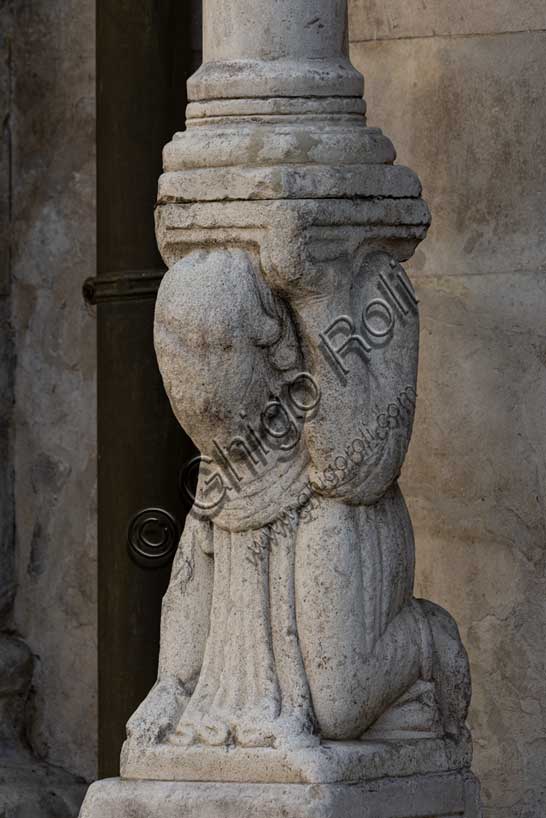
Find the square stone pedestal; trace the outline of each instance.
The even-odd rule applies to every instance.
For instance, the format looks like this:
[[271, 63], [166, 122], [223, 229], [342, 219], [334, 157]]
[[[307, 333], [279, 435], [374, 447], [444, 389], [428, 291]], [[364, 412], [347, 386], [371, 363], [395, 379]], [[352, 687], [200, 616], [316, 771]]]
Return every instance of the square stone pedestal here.
[[478, 781], [469, 771], [459, 772], [385, 779], [357, 785], [200, 783], [144, 781], [112, 779], [97, 782], [90, 787], [79, 818], [481, 818]]

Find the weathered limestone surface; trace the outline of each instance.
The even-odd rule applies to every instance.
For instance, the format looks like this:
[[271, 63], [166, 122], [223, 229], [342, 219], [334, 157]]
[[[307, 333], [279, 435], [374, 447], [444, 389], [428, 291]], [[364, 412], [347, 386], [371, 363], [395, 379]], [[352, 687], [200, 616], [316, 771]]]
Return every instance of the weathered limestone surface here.
[[[367, 71], [368, 105], [373, 114], [372, 125], [389, 124], [389, 134], [395, 132], [399, 161], [420, 160], [420, 176], [433, 208], [434, 220], [426, 243], [418, 249], [410, 265], [413, 276], [532, 273], [545, 269], [546, 233], [543, 217], [546, 164], [537, 150], [546, 122], [546, 110], [541, 97], [545, 62], [544, 47], [546, 32], [532, 32], [484, 37], [432, 38], [354, 44], [351, 52], [356, 65]], [[469, 162], [474, 172], [468, 174]]]
[[0, 807], [2, 818], [70, 818], [77, 816], [86, 788], [86, 783], [63, 770], [40, 762], [29, 754], [28, 758], [19, 759], [16, 763], [6, 763], [0, 759]]
[[122, 781], [114, 779], [92, 785], [80, 818], [117, 818], [121, 815], [135, 815], [141, 818], [228, 818], [325, 818], [338, 815], [348, 818], [422, 818], [480, 818], [479, 792], [474, 777], [455, 774], [445, 774], [425, 778], [417, 777], [350, 787], [321, 785], [307, 785], [291, 786], [276, 784], [248, 785], [244, 787], [232, 784], [205, 784]]
[[497, 34], [503, 32], [524, 32], [546, 28], [546, 9], [542, 0], [526, 0], [525, 4], [512, 0], [482, 0], [478, 3], [471, 0], [425, 0], [358, 0], [349, 0], [350, 18], [350, 39], [352, 43], [367, 42], [374, 40], [485, 34]]
[[[400, 161], [418, 168], [435, 218], [426, 242], [418, 249], [409, 267], [420, 300], [422, 322], [419, 398], [413, 439], [402, 482], [417, 534], [417, 589], [453, 611], [469, 651], [473, 678], [473, 703], [470, 713], [477, 767], [487, 818], [543, 818], [546, 811], [545, 677], [544, 672], [545, 593], [544, 532], [546, 353], [544, 335], [546, 234], [543, 219], [546, 163], [539, 148], [546, 128], [546, 107], [543, 94], [546, 36], [542, 30], [513, 34], [493, 32], [545, 27], [543, 18], [527, 18], [534, 8], [544, 14], [544, 4], [507, 4], [511, 17], [509, 26], [499, 26], [500, 2], [487, 15], [488, 29], [478, 23], [488, 4], [448, 4], [465, 14], [465, 26], [454, 33], [489, 31], [492, 36], [447, 38], [431, 36], [444, 31], [418, 4], [399, 4], [400, 13], [407, 9], [407, 29], [367, 27], [377, 4], [361, 0], [353, 3], [350, 29], [353, 61], [366, 75], [371, 124], [382, 127], [394, 138]], [[376, 37], [389, 37], [383, 42], [370, 42]], [[427, 2], [427, 10], [441, 7]]]
[[2, 92], [2, 247], [0, 281], [0, 514], [2, 574], [0, 580], [0, 627], [23, 636], [25, 643], [10, 635], [0, 636], [0, 813], [8, 817], [65, 818], [76, 815], [84, 793], [85, 781], [96, 776], [95, 706], [96, 638], [94, 488], [95, 484], [94, 323], [82, 304], [81, 283], [95, 269], [94, 154], [94, 4], [83, 0], [71, 2], [3, 3], [0, 10], [2, 57], [0, 88]]
[[[397, 482], [411, 435], [415, 407], [419, 325], [417, 298], [402, 266], [425, 236], [430, 220], [417, 177], [404, 167], [393, 167], [394, 147], [380, 130], [366, 127], [362, 78], [346, 58], [346, 0], [284, 0], [276, 5], [210, 1], [205, 8], [204, 64], [189, 82], [188, 128], [165, 148], [156, 222], [159, 247], [169, 268], [157, 297], [154, 344], [174, 413], [201, 451], [194, 508], [183, 533], [164, 604], [158, 682], [129, 722], [121, 763], [122, 779], [93, 787], [81, 815], [162, 816], [169, 801], [172, 815], [238, 815], [245, 803], [259, 816], [277, 815], [271, 792], [286, 792], [286, 815], [339, 816], [362, 814], [399, 818], [481, 814], [476, 781], [470, 772], [472, 750], [466, 719], [470, 697], [469, 663], [453, 618], [434, 603], [413, 597], [415, 554], [412, 524]], [[214, 782], [212, 803], [199, 801], [195, 782]], [[310, 804], [306, 784], [319, 786]]]
[[31, 753], [26, 740], [26, 708], [33, 671], [33, 658], [29, 648], [22, 640], [2, 634], [0, 638], [0, 815], [4, 818], [71, 818], [77, 814], [86, 790], [85, 782], [62, 769], [41, 762]]
[[3, 124], [0, 146], [0, 435], [0, 563], [3, 569], [0, 573], [0, 627], [4, 625], [6, 616], [11, 607], [14, 591], [14, 523], [13, 490], [12, 430], [14, 354], [10, 313], [10, 250], [9, 235], [11, 212], [11, 135], [9, 126], [11, 107], [11, 89], [12, 79], [10, 67], [11, 43], [13, 20], [11, 9], [5, 5], [0, 8], [0, 117]]

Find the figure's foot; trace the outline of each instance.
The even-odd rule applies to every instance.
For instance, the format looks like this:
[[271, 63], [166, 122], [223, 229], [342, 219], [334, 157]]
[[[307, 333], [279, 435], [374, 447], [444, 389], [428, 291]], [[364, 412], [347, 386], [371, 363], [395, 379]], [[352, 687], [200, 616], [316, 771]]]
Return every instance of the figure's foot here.
[[263, 712], [249, 708], [243, 713], [237, 710], [229, 714], [211, 709], [205, 714], [192, 709], [185, 712], [180, 720], [175, 732], [170, 739], [172, 743], [184, 746], [200, 744], [211, 746], [239, 746], [249, 748], [272, 747], [279, 749], [296, 749], [317, 745], [321, 740], [313, 733], [313, 726], [310, 721], [294, 716], [274, 718], [264, 717]]
[[127, 738], [131, 741], [136, 741], [151, 744], [162, 742], [174, 730], [188, 699], [181, 684], [177, 679], [169, 677], [157, 682], [146, 698], [127, 722]]
[[171, 743], [188, 747], [197, 744], [202, 744], [210, 746], [226, 746], [232, 743], [229, 725], [220, 717], [213, 714], [202, 714], [195, 711], [183, 715], [176, 728], [176, 732], [171, 736]]
[[375, 739], [388, 740], [441, 737], [444, 732], [436, 699], [434, 686], [432, 682], [420, 679], [382, 715], [362, 737], [363, 740]]
[[281, 716], [275, 719], [261, 720], [250, 717], [238, 721], [235, 736], [236, 744], [245, 747], [272, 747], [276, 749], [293, 750], [320, 745], [320, 738], [314, 734], [313, 726], [309, 720], [305, 721], [296, 715], [286, 716]]
[[439, 606], [427, 600], [418, 600], [431, 629], [433, 646], [432, 651], [432, 678], [435, 684], [437, 699], [445, 732], [448, 736], [459, 737], [465, 726], [471, 695], [471, 684], [468, 657], [462, 642], [457, 625], [449, 613]]

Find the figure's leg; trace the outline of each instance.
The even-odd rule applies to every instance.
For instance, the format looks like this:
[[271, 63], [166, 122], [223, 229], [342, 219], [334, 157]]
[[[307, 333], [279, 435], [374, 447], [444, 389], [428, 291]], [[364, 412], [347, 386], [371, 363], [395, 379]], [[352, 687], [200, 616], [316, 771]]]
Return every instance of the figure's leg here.
[[263, 559], [253, 560], [249, 557], [252, 532], [228, 532], [214, 527], [215, 559], [214, 592], [210, 627], [203, 664], [196, 689], [177, 727], [175, 741], [182, 744], [203, 743], [213, 745], [240, 743], [246, 746], [265, 746], [274, 739], [270, 727], [280, 710], [280, 697], [270, 636], [270, 627], [268, 569], [268, 554], [264, 554]]
[[230, 632], [230, 625], [231, 535], [227, 532], [213, 527], [214, 551], [214, 566], [213, 591], [209, 625], [202, 662], [198, 671], [198, 679], [187, 706], [181, 715], [171, 740], [176, 743], [187, 745], [199, 742], [215, 745], [225, 745], [229, 739], [229, 725], [214, 703], [221, 681], [224, 665], [224, 656]]
[[178, 719], [196, 684], [202, 663], [209, 624], [213, 581], [213, 559], [210, 555], [212, 539], [212, 527], [210, 523], [191, 516], [187, 518], [184, 532], [173, 565], [169, 587], [163, 600], [161, 628], [161, 649], [157, 682], [127, 724], [127, 734], [129, 739], [135, 738], [150, 743], [161, 740], [175, 728]]
[[[178, 724], [173, 742], [182, 744], [237, 745], [248, 747], [310, 746], [318, 742], [313, 733], [312, 710], [299, 650], [293, 613], [291, 586], [293, 579], [292, 565], [293, 543], [289, 536], [286, 543], [273, 545], [258, 556], [250, 550], [255, 532], [228, 532], [214, 527], [215, 575], [211, 625], [199, 681], [191, 699]], [[272, 623], [271, 607], [276, 615]]]
[[347, 653], [339, 660], [334, 673], [329, 673], [331, 684], [326, 684], [320, 673], [325, 657], [319, 657], [316, 669], [308, 662], [307, 666], [313, 678], [311, 689], [313, 702], [322, 737], [333, 740], [353, 740], [358, 738], [421, 677], [426, 643], [422, 641], [423, 632], [415, 606], [410, 602], [392, 621], [370, 655], [365, 657], [354, 652], [352, 661], [347, 661]]
[[411, 602], [413, 563], [409, 556], [412, 544], [405, 541], [404, 528], [407, 513], [397, 494], [384, 499], [381, 508], [373, 511], [323, 498], [313, 520], [299, 528], [296, 553], [296, 597], [298, 633], [316, 717], [323, 737], [334, 739], [353, 739], [359, 737], [366, 728], [419, 678], [422, 672], [427, 631], [425, 620], [419, 609]]

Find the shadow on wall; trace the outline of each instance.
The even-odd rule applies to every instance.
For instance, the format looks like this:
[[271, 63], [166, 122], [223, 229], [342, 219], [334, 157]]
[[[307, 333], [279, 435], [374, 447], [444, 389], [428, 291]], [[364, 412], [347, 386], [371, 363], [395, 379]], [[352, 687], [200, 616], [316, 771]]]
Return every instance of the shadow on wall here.
[[[94, 140], [91, 18], [82, 2], [74, 20], [56, 5], [3, 4], [0, 13], [0, 80], [3, 129], [0, 162], [2, 250], [0, 276], [0, 557], [2, 570], [0, 578], [0, 813], [37, 816], [76, 815], [85, 791], [84, 779], [36, 758], [65, 762], [56, 733], [61, 725], [79, 731], [77, 712], [87, 717], [87, 745], [78, 756], [68, 747], [71, 769], [94, 771], [89, 737], [94, 731], [93, 682], [95, 634], [86, 639], [86, 625], [92, 626], [96, 615], [93, 588], [95, 448], [94, 435], [94, 324], [82, 303], [78, 278], [94, 267]], [[44, 694], [51, 696], [51, 706], [45, 719]], [[85, 672], [78, 676], [71, 671], [76, 660]], [[77, 698], [77, 711], [66, 705], [71, 696]], [[56, 726], [49, 732], [44, 724], [49, 716]]]

